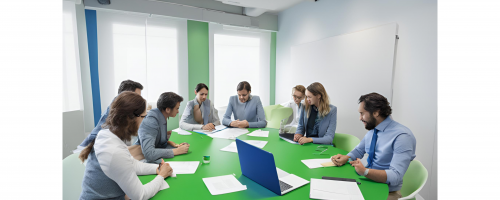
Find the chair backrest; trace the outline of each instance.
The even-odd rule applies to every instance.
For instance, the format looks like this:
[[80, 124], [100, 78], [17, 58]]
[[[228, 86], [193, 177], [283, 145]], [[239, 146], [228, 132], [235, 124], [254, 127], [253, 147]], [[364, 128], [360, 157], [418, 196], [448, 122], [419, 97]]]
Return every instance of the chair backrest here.
[[62, 159], [70, 155], [75, 148], [85, 139], [86, 135], [85, 136], [84, 119], [84, 114], [82, 110], [74, 110], [76, 111], [63, 112], [63, 143]]
[[403, 178], [403, 185], [400, 191], [403, 198], [399, 198], [402, 199], [413, 199], [423, 187], [425, 184], [427, 180], [428, 176], [428, 172], [421, 162], [417, 160], [412, 160]]
[[265, 114], [266, 119], [268, 122], [271, 118], [271, 112], [275, 109], [283, 106], [280, 105], [278, 104], [276, 105], [272, 105], [263, 107]]
[[270, 121], [269, 119], [266, 127], [270, 128], [274, 128], [279, 129], [281, 120], [286, 119], [287, 119], [291, 116], [293, 112], [292, 108], [284, 107], [279, 107], [281, 108], [277, 108], [272, 111], [271, 114]]
[[334, 139], [333, 140], [333, 144], [335, 144], [335, 147], [346, 151], [349, 152], [353, 150], [360, 142], [360, 138], [359, 140], [356, 136], [347, 134], [339, 133], [335, 133]]
[[67, 157], [63, 160], [63, 199], [79, 199], [82, 189], [81, 187], [85, 170], [85, 167], [78, 158], [79, 154], [72, 154]]

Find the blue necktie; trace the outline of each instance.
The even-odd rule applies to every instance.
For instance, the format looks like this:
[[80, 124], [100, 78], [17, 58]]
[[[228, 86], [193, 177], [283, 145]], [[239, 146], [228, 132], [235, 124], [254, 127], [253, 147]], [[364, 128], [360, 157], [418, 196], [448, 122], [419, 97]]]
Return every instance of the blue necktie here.
[[373, 134], [371, 143], [369, 153], [368, 151], [369, 156], [367, 160], [368, 161], [368, 165], [367, 168], [371, 168], [372, 166], [375, 154], [375, 150], [376, 142], [378, 138], [377, 132], [379, 131], [376, 129], [374, 129], [374, 133]]

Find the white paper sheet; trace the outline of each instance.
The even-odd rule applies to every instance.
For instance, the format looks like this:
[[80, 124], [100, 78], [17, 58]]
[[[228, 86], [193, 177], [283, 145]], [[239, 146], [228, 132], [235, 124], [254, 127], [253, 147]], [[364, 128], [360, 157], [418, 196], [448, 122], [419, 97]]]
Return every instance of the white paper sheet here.
[[178, 128], [171, 131], [176, 132], [180, 135], [191, 135], [192, 133], [181, 129], [179, 128]]
[[[252, 140], [243, 140], [243, 141], [248, 143], [259, 148], [263, 148], [268, 142], [269, 141]], [[237, 153], [237, 147], [236, 142], [232, 142], [231, 144], [219, 150], [224, 151], [233, 152]]]
[[299, 144], [299, 143], [292, 140], [286, 139], [288, 138], [280, 137], [282, 139], [290, 143], [295, 144]]
[[262, 131], [259, 129], [260, 130], [256, 130], [249, 134], [248, 135], [248, 136], [263, 137], [268, 137], [269, 135], [269, 131]]
[[177, 174], [194, 174], [196, 171], [200, 163], [200, 161], [170, 161], [165, 163], [169, 163], [172, 168], [174, 173]]
[[356, 182], [341, 181], [321, 179], [315, 179], [311, 178], [310, 194], [310, 198], [315, 199], [321, 199], [352, 200], [365, 200]]
[[234, 140], [237, 137], [244, 134], [248, 133], [248, 131], [247, 129], [237, 128], [228, 128], [212, 134], [206, 134], [209, 136], [213, 138], [232, 139]]
[[303, 162], [306, 166], [310, 168], [310, 169], [324, 167], [321, 164], [321, 163], [330, 162], [332, 161], [328, 158], [329, 159], [313, 159], [301, 160], [301, 162]]
[[223, 175], [225, 176], [220, 176], [208, 178], [204, 178], [202, 179], [210, 192], [212, 195], [216, 195], [230, 193], [245, 190], [247, 189], [246, 185], [242, 185], [233, 175]]

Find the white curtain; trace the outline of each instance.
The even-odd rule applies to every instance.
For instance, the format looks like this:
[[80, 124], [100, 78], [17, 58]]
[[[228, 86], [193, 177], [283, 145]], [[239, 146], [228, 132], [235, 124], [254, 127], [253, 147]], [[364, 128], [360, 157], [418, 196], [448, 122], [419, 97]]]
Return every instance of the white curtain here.
[[155, 102], [161, 93], [171, 91], [179, 94], [179, 79], [185, 76], [179, 69], [183, 67], [183, 63], [179, 59], [187, 59], [186, 51], [179, 50], [182, 45], [187, 46], [187, 42], [181, 34], [186, 34], [186, 20], [151, 16], [147, 14], [128, 13], [112, 11], [97, 10], [98, 56], [99, 79], [102, 111], [106, 109], [117, 94], [120, 83], [124, 80], [129, 79], [141, 83], [144, 87], [141, 95], [149, 102]]
[[63, 1], [63, 112], [79, 110], [83, 109], [82, 93], [81, 89], [80, 66], [77, 31], [76, 26], [76, 20], [75, 3], [73, 2]]
[[210, 67], [210, 84], [213, 89], [210, 90], [211, 99], [214, 100], [215, 107], [220, 107], [227, 106], [229, 97], [237, 94], [236, 88], [239, 82], [244, 81], [249, 82], [252, 88], [252, 95], [259, 95], [264, 106], [269, 105], [270, 99], [270, 32], [231, 27], [211, 23], [209, 32], [210, 38], [210, 51], [211, 56]]

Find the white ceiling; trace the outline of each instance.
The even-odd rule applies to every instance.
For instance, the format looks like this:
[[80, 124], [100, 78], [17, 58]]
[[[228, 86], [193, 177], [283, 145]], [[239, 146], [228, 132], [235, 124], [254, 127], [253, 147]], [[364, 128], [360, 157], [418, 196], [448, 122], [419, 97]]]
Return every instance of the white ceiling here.
[[260, 8], [265, 9], [270, 11], [267, 12], [271, 13], [276, 14], [296, 4], [308, 0], [216, 0], [214, 1], [219, 1], [223, 3], [237, 6], [255, 8]]

